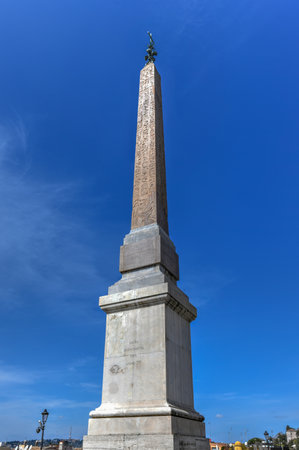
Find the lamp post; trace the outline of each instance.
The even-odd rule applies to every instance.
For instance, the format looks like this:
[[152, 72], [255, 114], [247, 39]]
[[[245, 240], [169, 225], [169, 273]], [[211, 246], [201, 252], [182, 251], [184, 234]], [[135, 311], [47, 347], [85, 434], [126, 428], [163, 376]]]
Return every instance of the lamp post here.
[[39, 420], [39, 425], [37, 429], [36, 430], [37, 433], [42, 432], [41, 439], [41, 450], [43, 449], [43, 445], [44, 435], [45, 425], [48, 418], [49, 413], [46, 409], [41, 413], [42, 417], [42, 420]]
[[266, 431], [265, 430], [264, 434], [267, 446], [267, 449], [269, 450], [269, 442], [268, 441], [269, 437], [269, 433]]

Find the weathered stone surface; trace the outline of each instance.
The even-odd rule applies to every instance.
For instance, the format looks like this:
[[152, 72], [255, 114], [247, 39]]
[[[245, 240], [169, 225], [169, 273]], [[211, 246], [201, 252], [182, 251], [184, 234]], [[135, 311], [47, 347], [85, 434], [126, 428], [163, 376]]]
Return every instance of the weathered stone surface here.
[[85, 436], [83, 444], [86, 450], [94, 450], [103, 449], [118, 450], [122, 449], [127, 450], [209, 450], [210, 447], [207, 439], [193, 436], [185, 436], [156, 434], [148, 435], [131, 435], [127, 434], [119, 435], [115, 435], [111, 434], [106, 436]]
[[[133, 435], [165, 434], [190, 436], [196, 436], [190, 440], [195, 444], [195, 438], [205, 438], [205, 429], [202, 417], [194, 410], [193, 399], [191, 350], [189, 321], [195, 319], [196, 311], [182, 291], [172, 283], [163, 284], [122, 292], [101, 297], [100, 304], [107, 314], [102, 403], [100, 407], [90, 413], [88, 436]], [[174, 440], [169, 439], [170, 448], [174, 448]], [[162, 439], [159, 446], [153, 448], [164, 448]], [[141, 446], [135, 448], [147, 448]]]
[[171, 450], [192, 449], [209, 450], [209, 444], [205, 436], [204, 418], [194, 410], [190, 329], [190, 322], [196, 318], [197, 312], [187, 297], [177, 286], [179, 275], [179, 262], [175, 247], [169, 237], [168, 232], [164, 147], [160, 77], [154, 65], [150, 63], [141, 71], [138, 112], [132, 222], [131, 231], [125, 237], [120, 252], [120, 271], [123, 277], [108, 289], [108, 295], [100, 297], [100, 308], [107, 313], [103, 380], [101, 405], [90, 413], [88, 436], [84, 437], [83, 450], [116, 449], [167, 449]]
[[118, 292], [101, 297], [99, 303], [101, 308], [108, 313], [137, 308], [146, 307], [159, 304], [165, 304], [180, 315], [186, 320], [190, 322], [196, 318], [197, 312], [195, 307], [191, 305], [188, 298], [177, 286], [170, 282], [142, 287], [123, 292]]
[[150, 63], [141, 70], [140, 78], [137, 129], [136, 142], [134, 182], [132, 218], [131, 228], [134, 229], [153, 223], [157, 223], [168, 234], [166, 182], [163, 125], [161, 88], [161, 79], [154, 64]]
[[97, 418], [91, 418], [89, 424], [88, 435], [91, 436], [115, 434], [140, 434], [144, 435], [153, 434], [178, 434], [201, 437], [205, 437], [205, 425], [198, 421], [169, 415], [167, 416], [148, 416], [139, 414], [138, 418], [135, 416], [131, 416], [127, 415], [126, 417], [112, 416]]
[[109, 294], [126, 291], [128, 290], [169, 282], [176, 284], [179, 277], [179, 262], [175, 247], [169, 237], [159, 225], [155, 224], [151, 224], [137, 229], [132, 230], [125, 236], [123, 245], [120, 250], [120, 270], [123, 278], [109, 288]]
[[[163, 407], [170, 405], [185, 408], [189, 411], [194, 411], [193, 406], [192, 372], [191, 361], [190, 332], [189, 323], [181, 317], [168, 306], [162, 303], [145, 307], [123, 310], [107, 314], [103, 385], [102, 404], [102, 408], [108, 408], [113, 410], [130, 408]], [[173, 314], [176, 318], [173, 324]], [[170, 352], [175, 352], [172, 358]], [[166, 380], [170, 381], [169, 386]]]
[[177, 280], [179, 279], [179, 268], [178, 257], [173, 244], [168, 235], [156, 224], [150, 226], [139, 228], [133, 231], [125, 237], [124, 244], [120, 250], [120, 272], [123, 273], [145, 267], [160, 264]]

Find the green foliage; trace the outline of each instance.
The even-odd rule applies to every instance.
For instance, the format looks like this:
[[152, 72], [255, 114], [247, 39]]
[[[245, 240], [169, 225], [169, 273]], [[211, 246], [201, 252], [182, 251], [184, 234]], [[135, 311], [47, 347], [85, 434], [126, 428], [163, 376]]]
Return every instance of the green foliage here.
[[299, 450], [299, 440], [298, 438], [296, 439], [291, 440], [288, 444], [289, 448], [289, 449], [293, 448], [297, 450]]
[[274, 442], [274, 444], [278, 446], [282, 446], [287, 445], [287, 443], [286, 434], [280, 432], [276, 437], [273, 442]]
[[262, 442], [262, 439], [258, 438], [259, 437], [255, 437], [248, 440], [248, 446], [253, 446], [251, 445], [257, 444]]

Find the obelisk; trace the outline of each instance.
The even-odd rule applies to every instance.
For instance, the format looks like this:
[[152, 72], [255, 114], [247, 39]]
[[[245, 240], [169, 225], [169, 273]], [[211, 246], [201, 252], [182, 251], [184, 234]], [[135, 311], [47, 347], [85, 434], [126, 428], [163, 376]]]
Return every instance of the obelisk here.
[[106, 330], [102, 400], [100, 407], [90, 412], [88, 435], [84, 437], [83, 450], [116, 449], [196, 449], [209, 450], [209, 443], [205, 436], [204, 418], [194, 410], [190, 330], [190, 322], [196, 318], [196, 308], [190, 303], [188, 297], [176, 286], [179, 275], [178, 255], [168, 233], [167, 201], [161, 87], [161, 80], [154, 63], [156, 53], [151, 34], [147, 55], [147, 63], [141, 71], [140, 77], [131, 231], [126, 236], [120, 250], [120, 271], [123, 277], [108, 289], [108, 295], [100, 298], [100, 307], [106, 314]]

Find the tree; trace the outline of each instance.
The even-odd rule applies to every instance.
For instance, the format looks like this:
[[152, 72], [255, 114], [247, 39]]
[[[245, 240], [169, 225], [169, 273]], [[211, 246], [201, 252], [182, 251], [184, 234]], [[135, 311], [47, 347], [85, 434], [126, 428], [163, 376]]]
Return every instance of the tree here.
[[289, 441], [288, 445], [290, 449], [293, 448], [297, 450], [299, 450], [299, 439], [297, 438], [298, 439], [294, 439], [290, 441]]
[[261, 439], [257, 437], [249, 439], [247, 444], [249, 445], [247, 446], [254, 446], [252, 445], [257, 444], [262, 442], [262, 439]]
[[282, 446], [287, 445], [287, 443], [286, 434], [279, 432], [281, 433], [278, 433], [276, 437], [274, 439], [274, 444], [278, 446]]

